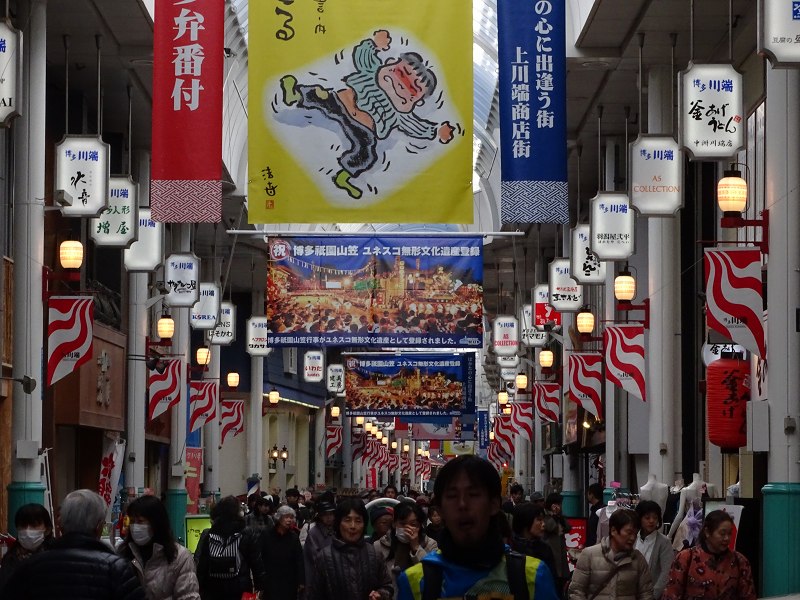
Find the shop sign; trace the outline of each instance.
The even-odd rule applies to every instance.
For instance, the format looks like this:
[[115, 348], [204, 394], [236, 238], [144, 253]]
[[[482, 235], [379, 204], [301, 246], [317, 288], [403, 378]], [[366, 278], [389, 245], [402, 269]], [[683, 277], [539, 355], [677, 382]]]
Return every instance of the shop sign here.
[[61, 206], [62, 215], [69, 217], [92, 217], [99, 216], [107, 204], [110, 174], [109, 159], [110, 147], [97, 135], [66, 135], [56, 147], [55, 202]]
[[0, 60], [0, 72], [2, 76], [0, 80], [0, 125], [7, 126], [11, 118], [20, 114], [19, 109], [18, 84], [21, 60], [21, 35], [20, 31], [11, 26], [8, 21], [0, 21]]
[[555, 258], [549, 265], [549, 304], [556, 310], [562, 312], [577, 312], [583, 305], [583, 286], [576, 283], [571, 276], [570, 259], [566, 258]]
[[534, 299], [534, 324], [536, 328], [542, 330], [549, 322], [555, 328], [560, 328], [561, 324], [561, 314], [553, 308], [549, 302], [550, 289], [548, 284], [539, 284], [535, 286], [533, 293]]
[[631, 146], [630, 162], [631, 166], [631, 203], [641, 216], [673, 216], [683, 205], [683, 158], [680, 147], [672, 136], [657, 136], [641, 135]]
[[540, 347], [544, 346], [547, 340], [548, 336], [547, 332], [537, 330], [533, 323], [533, 305], [529, 304], [524, 304], [520, 312], [520, 318], [521, 340], [522, 344], [527, 347]]
[[495, 318], [493, 328], [493, 347], [494, 351], [497, 356], [507, 356], [516, 355], [519, 348], [519, 327], [517, 319], [512, 316], [499, 316]]
[[117, 247], [127, 248], [137, 239], [138, 223], [137, 215], [138, 199], [138, 184], [134, 183], [128, 176], [117, 176], [109, 178], [108, 195], [106, 206], [99, 217], [90, 219], [90, 235], [96, 246]]
[[702, 356], [703, 364], [707, 367], [712, 363], [721, 358], [721, 353], [739, 353], [743, 358], [746, 354], [746, 349], [742, 346], [732, 343], [705, 343], [702, 348]]
[[627, 194], [622, 193], [600, 192], [590, 201], [591, 241], [591, 250], [602, 260], [621, 260], [630, 257], [634, 251], [634, 221], [635, 217]]
[[202, 330], [213, 330], [216, 324], [220, 306], [220, 292], [218, 284], [202, 282], [199, 287], [199, 299], [192, 307], [190, 313], [190, 323], [192, 328]]
[[234, 304], [230, 302], [221, 302], [219, 314], [219, 318], [213, 329], [208, 332], [207, 337], [209, 343], [217, 345], [229, 345], [235, 340], [236, 322], [236, 308]]
[[130, 272], [148, 272], [153, 271], [163, 262], [163, 248], [164, 242], [163, 223], [152, 220], [150, 208], [140, 207], [138, 211], [138, 218], [137, 239], [123, 252], [125, 269]]
[[303, 371], [304, 377], [304, 381], [311, 383], [322, 382], [324, 375], [324, 356], [322, 352], [318, 351], [307, 351], [304, 355], [304, 367]]
[[591, 236], [590, 224], [580, 224], [571, 229], [571, 277], [580, 284], [604, 284], [606, 277], [606, 264], [600, 260], [596, 254], [592, 251], [590, 242]]
[[759, 53], [766, 55], [773, 68], [790, 68], [800, 66], [800, 2], [783, 0], [758, 0], [758, 45]]
[[262, 316], [252, 317], [247, 321], [247, 333], [246, 350], [252, 356], [268, 356], [271, 351], [267, 344], [267, 336], [268, 328], [267, 317]]
[[180, 253], [170, 255], [165, 262], [164, 273], [164, 285], [169, 290], [163, 301], [167, 306], [178, 307], [191, 307], [199, 300], [199, 289], [200, 261], [198, 257], [190, 253]]
[[516, 377], [519, 373], [517, 367], [502, 367], [500, 370], [500, 376], [502, 380], [508, 382], [515, 381]]
[[512, 368], [517, 367], [520, 363], [520, 359], [519, 355], [515, 354], [508, 356], [496, 356], [496, 362], [498, 366]]
[[337, 394], [345, 391], [344, 382], [344, 366], [341, 364], [331, 364], [327, 366], [326, 377], [327, 382], [326, 387], [328, 392]]

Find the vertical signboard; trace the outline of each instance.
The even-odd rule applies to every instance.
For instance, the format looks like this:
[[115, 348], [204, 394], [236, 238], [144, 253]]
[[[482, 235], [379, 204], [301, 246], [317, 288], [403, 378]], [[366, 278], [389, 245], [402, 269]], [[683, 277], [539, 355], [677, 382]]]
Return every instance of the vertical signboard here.
[[544, 329], [545, 325], [549, 324], [554, 328], [559, 328], [561, 325], [561, 316], [559, 312], [555, 310], [549, 302], [549, 285], [545, 284], [540, 284], [535, 286], [533, 291], [534, 299], [534, 325], [539, 329]]
[[200, 272], [200, 259], [192, 253], [179, 253], [170, 255], [165, 262], [164, 269], [164, 283], [169, 291], [163, 300], [167, 306], [182, 307], [192, 307], [199, 299], [199, 287], [198, 283]]
[[766, 55], [773, 68], [787, 68], [800, 66], [800, 2], [792, 0], [758, 0], [758, 43], [759, 53]]
[[493, 328], [493, 346], [495, 354], [499, 356], [509, 356], [516, 355], [519, 348], [519, 327], [517, 319], [512, 316], [499, 316], [495, 318]]
[[221, 302], [219, 314], [219, 318], [213, 329], [208, 332], [207, 337], [209, 343], [217, 345], [229, 345], [235, 340], [236, 322], [236, 308], [234, 304], [230, 302]]
[[137, 209], [138, 205], [138, 185], [127, 176], [119, 176], [109, 178], [108, 196], [105, 208], [99, 217], [91, 219], [90, 226], [90, 235], [96, 246], [120, 247], [127, 248], [136, 240], [138, 231]]
[[533, 305], [529, 304], [522, 305], [520, 316], [520, 323], [521, 341], [524, 346], [529, 347], [540, 347], [544, 346], [548, 338], [548, 333], [539, 330], [534, 326], [533, 315]]
[[137, 238], [130, 247], [124, 250], [124, 264], [127, 271], [134, 272], [144, 271], [149, 272], [155, 270], [163, 260], [164, 235], [163, 224], [152, 219], [150, 208], [142, 207], [138, 209], [138, 231]]
[[345, 392], [344, 377], [344, 364], [328, 364], [326, 371], [326, 387], [328, 392], [336, 394]]
[[549, 264], [549, 304], [556, 310], [562, 312], [577, 312], [583, 305], [583, 286], [578, 284], [571, 278], [570, 259], [566, 258], [556, 258]]
[[215, 327], [220, 308], [220, 291], [218, 284], [204, 282], [199, 284], [199, 299], [192, 307], [190, 311], [190, 323], [192, 328], [203, 330], [211, 330]]
[[108, 194], [108, 186], [110, 175], [109, 158], [110, 146], [94, 135], [66, 135], [56, 147], [55, 201], [61, 206], [62, 215], [69, 217], [94, 217], [99, 215], [106, 205]]
[[621, 260], [630, 257], [634, 251], [634, 214], [627, 194], [622, 193], [600, 192], [591, 201], [590, 206], [591, 234], [591, 250], [602, 260]]
[[641, 216], [673, 216], [683, 205], [682, 185], [683, 181], [683, 157], [679, 146], [673, 137], [642, 135], [631, 146], [630, 162], [631, 166], [631, 203]]
[[580, 284], [604, 284], [606, 276], [606, 266], [591, 249], [591, 227], [587, 224], [579, 224], [571, 230], [571, 277]]
[[324, 368], [324, 354], [319, 351], [307, 351], [304, 355], [304, 366], [303, 371], [304, 381], [309, 382], [320, 382], [323, 380], [325, 371]]
[[0, 80], [0, 125], [4, 126], [8, 125], [11, 118], [19, 114], [18, 82], [21, 60], [21, 33], [5, 20], [0, 22], [0, 72], [2, 76]]
[[267, 339], [268, 326], [267, 317], [261, 316], [259, 317], [251, 317], [247, 322], [247, 331], [246, 350], [252, 356], [268, 356], [272, 349], [268, 346]]

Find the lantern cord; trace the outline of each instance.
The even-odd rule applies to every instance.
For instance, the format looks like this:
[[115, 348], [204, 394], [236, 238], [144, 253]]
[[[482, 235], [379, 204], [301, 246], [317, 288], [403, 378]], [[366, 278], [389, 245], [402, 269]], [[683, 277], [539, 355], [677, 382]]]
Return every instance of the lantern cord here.
[[675, 79], [674, 75], [675, 71], [675, 53], [678, 35], [679, 34], [672, 32], [674, 33], [670, 33], [671, 45], [671, 50], [670, 73], [671, 77], [670, 82], [670, 95], [671, 99], [670, 106], [670, 115], [671, 125], [670, 129], [674, 138], [675, 135], [675, 120], [674, 116], [675, 104]]
[[630, 180], [630, 166], [628, 145], [629, 141], [628, 129], [631, 111], [630, 106], [624, 106], [625, 122], [624, 138], [625, 158], [625, 185], [627, 190]]
[[100, 138], [102, 135], [102, 130], [101, 126], [102, 122], [101, 97], [101, 59], [102, 35], [98, 34], [95, 36], [97, 55], [97, 134]]
[[598, 135], [597, 139], [598, 159], [598, 190], [606, 189], [602, 183], [602, 163], [601, 140], [602, 126], [603, 106], [601, 103], [597, 108]]
[[578, 143], [576, 147], [576, 151], [578, 163], [577, 182], [577, 189], [576, 212], [576, 224], [580, 222], [580, 214], [581, 192], [581, 166], [582, 148], [582, 144]]
[[[224, 298], [225, 291], [229, 281], [230, 271], [233, 258], [238, 239], [238, 232], [234, 237], [228, 259], [225, 276], [222, 283], [222, 289], [220, 297]], [[240, 208], [240, 212], [238, 220], [237, 227], [241, 227], [242, 221], [244, 214], [245, 206], [243, 201]]]
[[10, 22], [10, 0], [6, 0], [5, 3], [5, 19]]
[[128, 150], [127, 173], [130, 177], [132, 174], [132, 106], [132, 85], [127, 85], [128, 105]]
[[515, 316], [519, 315], [520, 308], [519, 297], [520, 289], [519, 291], [518, 272], [518, 264], [516, 243], [516, 239], [512, 237], [512, 254], [514, 262], [513, 265], [513, 275], [514, 297], [514, 314]]
[[694, 62], [694, 23], [695, 19], [694, 0], [689, 0], [690, 4], [690, 25], [689, 29], [690, 35], [690, 62]]
[[63, 35], [63, 41], [65, 57], [65, 135], [69, 135], [69, 61], [70, 39], [69, 35]]
[[534, 280], [536, 286], [540, 283], [539, 274], [539, 266], [541, 258], [540, 249], [541, 223], [538, 223], [537, 226], [536, 251], [536, 256], [534, 264]]
[[733, 1], [729, 0], [728, 5], [729, 11], [728, 30], [729, 62], [732, 63], [732, 26], [733, 20]]
[[638, 76], [638, 101], [639, 129], [640, 133], [647, 132], [644, 126], [643, 113], [643, 50], [645, 38], [645, 32], [639, 32], [639, 53]]

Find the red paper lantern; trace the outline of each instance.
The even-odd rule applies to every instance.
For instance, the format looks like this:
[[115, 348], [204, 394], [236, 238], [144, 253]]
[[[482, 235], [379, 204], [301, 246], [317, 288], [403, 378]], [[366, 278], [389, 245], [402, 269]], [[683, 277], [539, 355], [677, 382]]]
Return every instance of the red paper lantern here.
[[706, 375], [707, 383], [706, 391], [707, 407], [708, 439], [711, 443], [723, 449], [733, 449], [744, 447], [747, 442], [746, 415], [746, 405], [750, 398], [750, 365], [748, 361], [729, 358], [722, 358], [713, 362], [708, 366]]

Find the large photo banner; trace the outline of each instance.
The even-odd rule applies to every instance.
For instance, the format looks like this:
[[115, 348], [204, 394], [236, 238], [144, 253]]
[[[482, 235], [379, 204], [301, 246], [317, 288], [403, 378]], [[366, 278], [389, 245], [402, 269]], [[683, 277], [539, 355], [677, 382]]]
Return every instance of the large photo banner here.
[[482, 346], [483, 325], [482, 320], [483, 274], [481, 238], [319, 237], [270, 239], [267, 281], [268, 346], [350, 346], [458, 348]]
[[465, 413], [475, 413], [475, 353], [453, 354], [416, 353], [403, 355], [377, 354], [365, 354], [349, 356], [346, 361], [345, 381], [346, 399], [345, 413], [349, 416], [372, 416], [379, 417], [402, 416], [426, 416], [430, 417], [459, 416]]
[[473, 223], [472, 176], [472, 12], [464, 9], [462, 0], [409, 0], [400, 7], [395, 3], [355, 0], [344, 2], [257, 2], [251, 3], [249, 13], [249, 218], [251, 223], [410, 222]]

